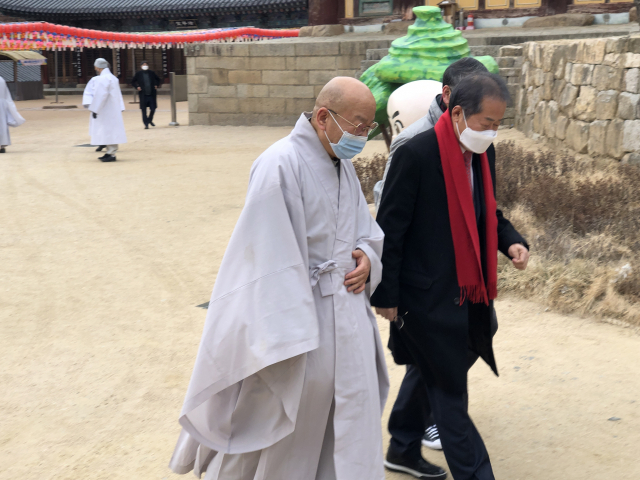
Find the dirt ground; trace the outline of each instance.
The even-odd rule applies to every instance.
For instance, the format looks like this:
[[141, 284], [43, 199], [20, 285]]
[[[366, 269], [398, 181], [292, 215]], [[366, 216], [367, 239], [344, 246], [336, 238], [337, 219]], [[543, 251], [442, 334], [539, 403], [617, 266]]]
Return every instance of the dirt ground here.
[[[130, 143], [122, 146], [116, 163], [101, 164], [92, 148], [76, 146], [87, 143], [88, 113], [82, 110], [46, 111], [40, 108], [51, 100], [18, 104], [28, 123], [12, 131], [13, 144], [0, 159], [0, 430], [0, 479], [24, 480], [105, 479], [175, 479], [167, 467], [179, 430], [177, 422], [206, 314], [198, 305], [208, 301], [224, 249], [243, 204], [250, 165], [260, 152], [290, 131], [286, 128], [238, 127], [170, 127], [167, 101], [162, 98], [154, 129], [144, 130], [135, 105], [124, 114]], [[640, 336], [634, 331], [583, 318], [561, 316], [529, 302], [507, 297], [496, 303], [501, 326], [496, 339], [496, 354], [502, 377], [497, 378], [481, 363], [470, 374], [470, 409], [491, 455], [497, 478], [513, 480], [586, 479], [639, 479], [640, 403]], [[388, 358], [392, 389], [383, 424], [383, 428], [404, 371]], [[424, 451], [429, 460], [444, 465], [443, 454]], [[383, 150], [382, 142], [370, 142], [368, 151]], [[61, 97], [62, 102], [79, 103], [80, 97]], [[182, 103], [178, 121], [188, 124]], [[389, 328], [380, 321], [383, 337]], [[388, 479], [410, 478], [389, 474]]]

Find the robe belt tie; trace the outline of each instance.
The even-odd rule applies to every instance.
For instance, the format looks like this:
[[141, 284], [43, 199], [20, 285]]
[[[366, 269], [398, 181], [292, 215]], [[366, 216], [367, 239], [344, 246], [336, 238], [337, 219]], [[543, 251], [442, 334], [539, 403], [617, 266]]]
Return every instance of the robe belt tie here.
[[312, 289], [317, 285], [319, 285], [320, 291], [323, 297], [324, 297], [336, 294], [343, 285], [344, 281], [344, 276], [349, 268], [353, 269], [353, 265], [340, 265], [336, 260], [330, 260], [310, 269], [310, 281]]

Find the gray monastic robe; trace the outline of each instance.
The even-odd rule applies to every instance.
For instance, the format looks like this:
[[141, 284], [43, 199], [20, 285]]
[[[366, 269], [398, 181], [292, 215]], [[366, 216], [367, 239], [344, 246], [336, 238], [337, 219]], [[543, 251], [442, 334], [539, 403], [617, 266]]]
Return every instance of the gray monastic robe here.
[[4, 79], [0, 76], [0, 145], [5, 146], [11, 145], [9, 126], [16, 127], [21, 125], [26, 121], [18, 112], [8, 87]]
[[[368, 296], [380, 281], [383, 233], [372, 218], [351, 161], [341, 160], [339, 174], [304, 113], [290, 135], [269, 148], [253, 165], [245, 205], [225, 253], [213, 291], [196, 363], [180, 418], [183, 428], [170, 467], [179, 474], [194, 470], [198, 476], [206, 470], [206, 479], [262, 480], [289, 479], [383, 480], [384, 476], [380, 418], [389, 388], [382, 345]], [[345, 275], [356, 267], [351, 251], [359, 248], [368, 255], [372, 265], [367, 293], [349, 293], [343, 283]]]

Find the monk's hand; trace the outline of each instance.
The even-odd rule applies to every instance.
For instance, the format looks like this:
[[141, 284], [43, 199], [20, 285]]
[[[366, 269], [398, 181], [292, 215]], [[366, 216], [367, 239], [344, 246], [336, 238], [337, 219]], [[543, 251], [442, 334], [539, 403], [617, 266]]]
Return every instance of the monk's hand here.
[[380, 315], [389, 321], [394, 321], [397, 316], [398, 311], [397, 307], [393, 308], [380, 308], [376, 307], [375, 309], [377, 314]]
[[526, 270], [529, 259], [529, 252], [525, 246], [521, 244], [517, 243], [510, 246], [508, 252], [508, 253], [512, 260], [514, 267], [520, 270]]
[[141, 91], [141, 87], [137, 87], [137, 90], [140, 91]]
[[371, 263], [367, 255], [361, 250], [356, 250], [352, 252], [352, 256], [356, 261], [356, 269], [346, 275], [344, 285], [347, 286], [348, 291], [358, 294], [364, 291], [367, 279], [368, 279], [371, 267]]

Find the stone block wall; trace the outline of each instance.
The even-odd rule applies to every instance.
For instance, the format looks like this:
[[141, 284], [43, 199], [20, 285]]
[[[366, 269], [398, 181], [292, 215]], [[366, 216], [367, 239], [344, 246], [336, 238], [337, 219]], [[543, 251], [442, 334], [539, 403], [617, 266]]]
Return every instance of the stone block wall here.
[[499, 67], [499, 74], [506, 81], [511, 97], [511, 103], [507, 109], [503, 122], [503, 126], [507, 127], [511, 127], [515, 126], [516, 116], [516, 111], [515, 106], [521, 87], [521, 77], [523, 60], [522, 55], [524, 49], [520, 46], [506, 46], [500, 47], [499, 55], [496, 59]]
[[559, 146], [568, 147], [579, 153], [625, 160], [635, 157], [640, 150], [640, 37], [633, 36], [558, 42], [532, 42], [522, 45], [522, 56], [521, 85], [516, 100], [516, 127], [533, 138], [544, 138]]
[[355, 39], [347, 40], [306, 38], [295, 39], [249, 43], [193, 45], [185, 49], [187, 60], [189, 115], [191, 125], [248, 125], [293, 126], [303, 111], [310, 111], [321, 88], [331, 79], [337, 76], [355, 76], [368, 49], [388, 47], [393, 39]]

